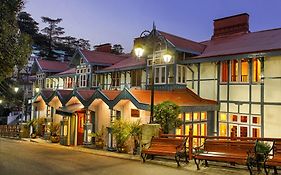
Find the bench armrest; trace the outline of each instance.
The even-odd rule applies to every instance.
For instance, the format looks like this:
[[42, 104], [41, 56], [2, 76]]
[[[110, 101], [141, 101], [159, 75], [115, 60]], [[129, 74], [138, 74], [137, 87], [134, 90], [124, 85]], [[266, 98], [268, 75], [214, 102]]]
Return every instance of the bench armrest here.
[[148, 143], [144, 143], [140, 146], [143, 148], [150, 144], [150, 142], [146, 142]]

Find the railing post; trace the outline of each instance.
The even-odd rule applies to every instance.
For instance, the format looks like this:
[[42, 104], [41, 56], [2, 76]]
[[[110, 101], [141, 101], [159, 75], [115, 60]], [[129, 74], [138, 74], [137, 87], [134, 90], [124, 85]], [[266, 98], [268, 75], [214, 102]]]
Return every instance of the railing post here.
[[192, 160], [193, 154], [192, 149], [193, 151], [193, 129], [194, 128], [190, 127], [189, 132], [189, 140], [188, 138], [189, 144], [188, 148], [189, 152], [188, 150], [189, 157], [189, 160]]

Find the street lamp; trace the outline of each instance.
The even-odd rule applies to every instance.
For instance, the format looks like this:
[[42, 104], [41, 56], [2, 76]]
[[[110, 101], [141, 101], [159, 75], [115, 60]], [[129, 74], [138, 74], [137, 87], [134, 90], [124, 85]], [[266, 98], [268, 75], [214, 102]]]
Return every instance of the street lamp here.
[[[157, 32], [155, 24], [153, 22], [153, 27], [152, 31], [148, 31], [146, 30], [142, 32], [140, 36], [141, 38], [146, 37], [147, 37], [152, 40], [151, 41], [152, 47], [152, 51], [151, 76], [152, 81], [151, 82], [151, 91], [150, 116], [150, 123], [153, 123], [154, 119], [154, 87], [155, 61], [155, 53], [157, 44], [161, 44], [164, 40], [164, 42], [166, 46], [166, 51], [163, 55], [163, 59], [165, 63], [167, 63], [171, 61], [172, 56], [168, 51], [168, 44], [166, 39], [163, 35], [159, 35]], [[144, 52], [145, 52], [144, 48], [140, 45], [137, 45], [134, 50], [135, 54], [138, 58], [140, 58], [142, 57]]]
[[19, 88], [17, 87], [15, 87], [14, 90], [16, 93], [18, 92]]

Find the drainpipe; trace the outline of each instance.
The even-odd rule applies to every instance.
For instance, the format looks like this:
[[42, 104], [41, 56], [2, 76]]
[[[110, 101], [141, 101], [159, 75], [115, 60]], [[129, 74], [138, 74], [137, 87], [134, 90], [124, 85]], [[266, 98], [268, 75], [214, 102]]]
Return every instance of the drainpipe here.
[[188, 64], [187, 67], [192, 73], [192, 89], [194, 89], [194, 72], [190, 66]]

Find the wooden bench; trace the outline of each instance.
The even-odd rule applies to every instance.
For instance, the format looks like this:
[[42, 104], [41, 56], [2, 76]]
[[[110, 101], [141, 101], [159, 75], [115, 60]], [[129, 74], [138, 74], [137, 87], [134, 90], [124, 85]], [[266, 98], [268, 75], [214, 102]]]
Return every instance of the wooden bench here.
[[[185, 157], [185, 161], [188, 162], [186, 148], [186, 142], [187, 138], [186, 137], [178, 138], [160, 138], [152, 137], [151, 142], [143, 145], [142, 146], [143, 148], [141, 152], [141, 156], [143, 160], [143, 162], [145, 162], [148, 155], [150, 155], [153, 160], [154, 156], [174, 156], [175, 160], [176, 161], [178, 166], [180, 166], [179, 161], [180, 163], [180, 158], [184, 156]], [[146, 145], [149, 144], [149, 146], [148, 148], [144, 148], [145, 145]]]
[[[267, 168], [269, 168], [273, 167], [274, 169], [274, 174], [278, 174], [277, 170], [277, 166], [281, 166], [281, 142], [280, 140], [278, 141], [274, 141], [271, 149], [269, 153], [266, 155], [266, 158], [264, 162], [264, 169], [266, 174], [270, 173], [269, 172]], [[270, 153], [271, 152], [272, 150], [272, 153]]]
[[233, 164], [239, 164], [246, 165], [252, 175], [252, 171], [250, 166], [248, 162], [248, 156], [254, 156], [255, 150], [256, 141], [248, 141], [228, 140], [206, 139], [203, 145], [199, 147], [195, 148], [195, 153], [193, 156], [196, 165], [198, 170], [201, 168], [199, 168], [200, 160], [204, 160], [205, 162], [205, 166], [209, 166], [207, 161], [211, 161], [226, 162]]

